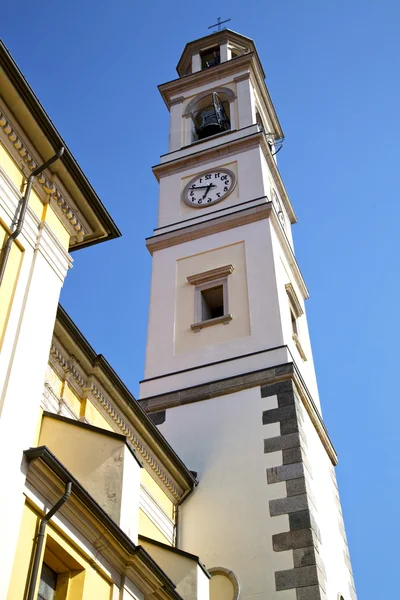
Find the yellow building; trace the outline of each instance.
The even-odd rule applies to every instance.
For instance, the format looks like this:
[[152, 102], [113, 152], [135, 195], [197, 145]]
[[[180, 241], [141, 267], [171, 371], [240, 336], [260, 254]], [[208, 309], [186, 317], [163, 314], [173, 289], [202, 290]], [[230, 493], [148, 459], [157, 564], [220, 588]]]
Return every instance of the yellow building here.
[[[0, 504], [2, 540], [1, 555], [0, 598], [10, 600], [43, 597], [62, 599], [181, 598], [178, 588], [194, 590], [208, 575], [192, 555], [173, 553], [172, 567], [168, 549], [176, 544], [176, 521], [180, 504], [193, 489], [197, 480], [180, 460], [104, 358], [97, 355], [58, 304], [59, 293], [72, 260], [69, 252], [119, 236], [118, 230], [3, 44], [0, 45], [0, 233], [2, 274], [0, 292], [0, 440], [2, 455], [0, 470], [3, 483]], [[46, 524], [43, 518], [62, 497], [64, 502]], [[152, 554], [162, 554], [155, 563]]]
[[262, 65], [253, 41], [232, 31], [223, 30], [187, 44], [177, 66], [178, 78], [158, 87], [170, 113], [169, 150], [152, 169], [160, 185], [158, 221], [154, 234], [145, 241], [153, 262], [145, 374], [138, 403], [103, 356], [97, 354], [58, 303], [60, 290], [72, 261], [70, 251], [119, 236], [119, 231], [4, 46], [0, 44], [0, 484], [0, 600], [357, 600], [335, 474], [337, 455], [323, 422], [306, 315], [308, 290], [295, 257], [291, 229], [297, 219], [278, 169], [276, 155], [283, 141], [283, 132], [269, 94]]

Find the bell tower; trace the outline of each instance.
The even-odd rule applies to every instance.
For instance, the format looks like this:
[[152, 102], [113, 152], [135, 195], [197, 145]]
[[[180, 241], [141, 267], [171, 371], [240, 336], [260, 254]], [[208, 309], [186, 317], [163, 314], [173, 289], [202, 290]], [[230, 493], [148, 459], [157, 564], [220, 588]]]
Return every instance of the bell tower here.
[[141, 384], [141, 402], [185, 463], [198, 472], [200, 485], [179, 509], [178, 547], [201, 557], [212, 573], [211, 600], [229, 600], [240, 599], [334, 600], [356, 598], [334, 469], [338, 459], [322, 419], [304, 303], [309, 294], [295, 257], [291, 229], [297, 219], [277, 167], [277, 154], [284, 136], [265, 82], [265, 75], [253, 41], [230, 30], [223, 30], [187, 44], [177, 67], [179, 78], [158, 86], [170, 113], [169, 149], [153, 169], [160, 185], [158, 223], [153, 235], [145, 241], [153, 261], [145, 376]]

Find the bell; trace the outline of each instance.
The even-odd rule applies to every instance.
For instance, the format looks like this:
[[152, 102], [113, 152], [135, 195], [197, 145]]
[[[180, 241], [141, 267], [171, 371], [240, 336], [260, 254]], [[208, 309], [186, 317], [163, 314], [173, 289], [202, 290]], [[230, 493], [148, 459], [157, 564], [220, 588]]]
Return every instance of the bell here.
[[223, 130], [220, 125], [214, 108], [210, 108], [212, 109], [204, 110], [201, 114], [202, 123], [198, 129], [198, 138], [203, 139], [221, 132]]
[[230, 129], [230, 122], [226, 114], [221, 101], [217, 93], [213, 91], [212, 98], [212, 105], [203, 110], [200, 114], [201, 120], [201, 125], [197, 128], [198, 139], [203, 139]]

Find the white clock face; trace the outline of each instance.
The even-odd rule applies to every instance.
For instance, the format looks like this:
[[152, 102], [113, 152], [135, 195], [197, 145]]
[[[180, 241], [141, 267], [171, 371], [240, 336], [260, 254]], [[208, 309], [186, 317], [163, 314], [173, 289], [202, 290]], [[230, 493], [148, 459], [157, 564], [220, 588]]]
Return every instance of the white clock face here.
[[182, 194], [183, 201], [190, 206], [197, 208], [203, 208], [214, 204], [223, 200], [231, 193], [235, 186], [236, 182], [235, 174], [228, 169], [221, 168], [204, 172], [192, 178], [185, 187]]

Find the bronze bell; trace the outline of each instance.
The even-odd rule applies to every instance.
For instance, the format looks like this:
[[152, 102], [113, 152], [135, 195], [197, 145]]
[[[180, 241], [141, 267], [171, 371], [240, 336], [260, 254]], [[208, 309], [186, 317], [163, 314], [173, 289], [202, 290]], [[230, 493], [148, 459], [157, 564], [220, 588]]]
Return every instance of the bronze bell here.
[[230, 129], [230, 122], [223, 107], [222, 103], [217, 93], [213, 91], [212, 98], [212, 105], [207, 107], [200, 112], [201, 123], [197, 130], [198, 139], [203, 139]]

